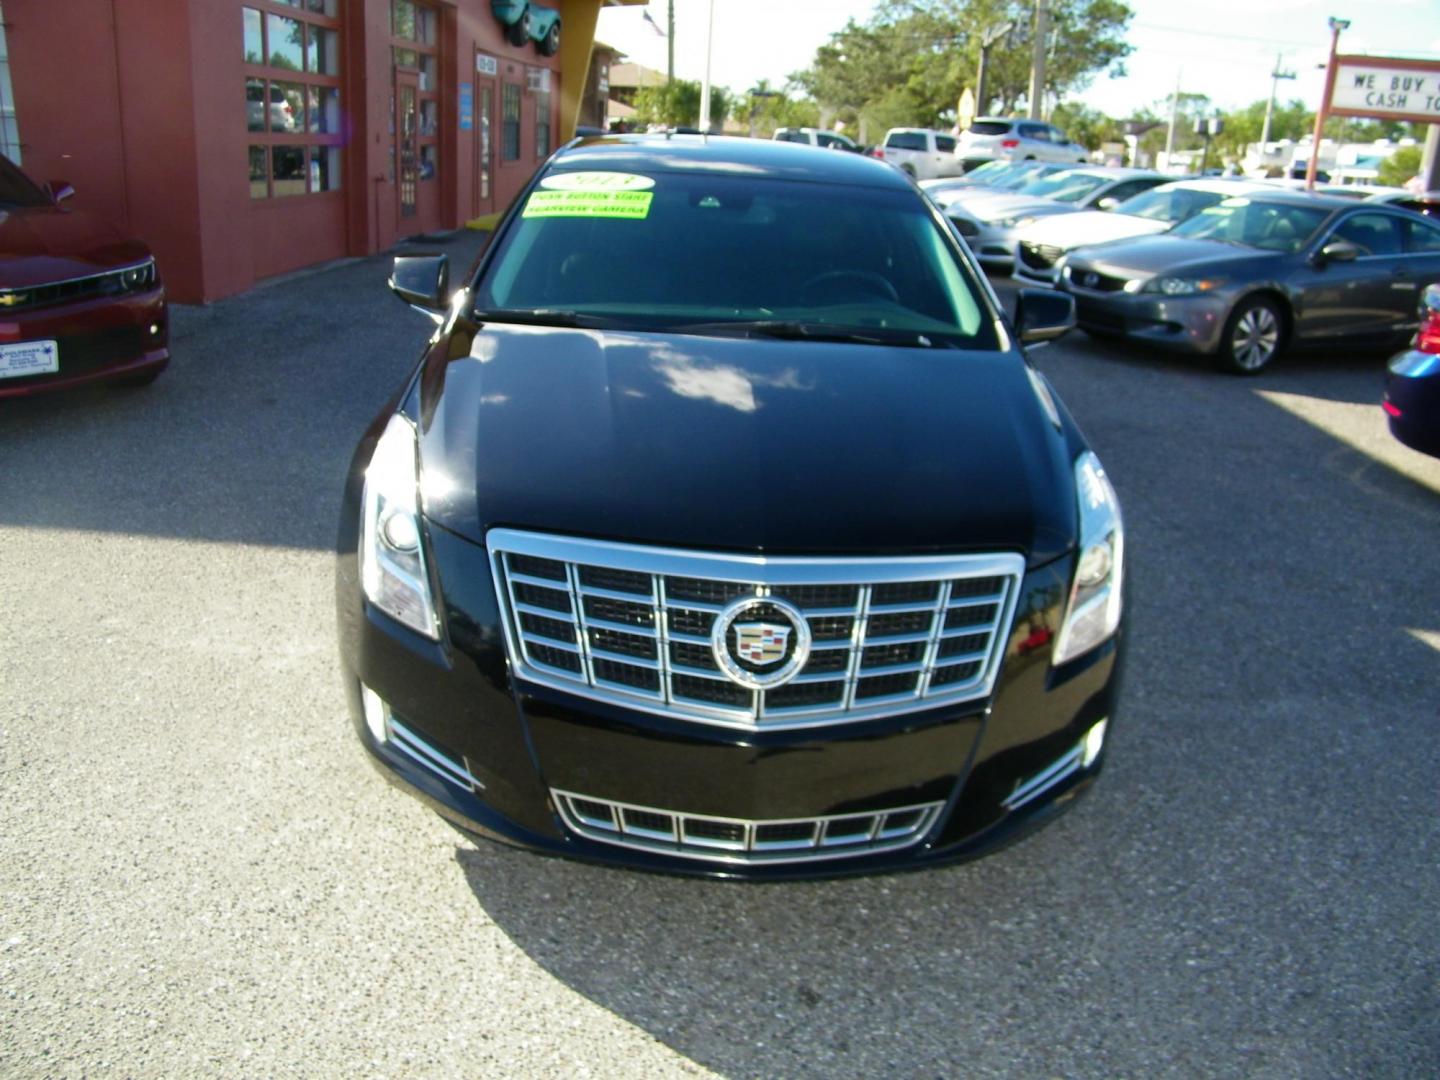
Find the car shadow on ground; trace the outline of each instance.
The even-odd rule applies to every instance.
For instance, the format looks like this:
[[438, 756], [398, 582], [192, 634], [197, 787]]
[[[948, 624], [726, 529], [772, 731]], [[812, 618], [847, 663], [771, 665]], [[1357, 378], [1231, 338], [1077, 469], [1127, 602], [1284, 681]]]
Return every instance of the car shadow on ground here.
[[[352, 452], [366, 426], [398, 389], [418, 358], [434, 326], [393, 297], [386, 284], [392, 260], [388, 254], [266, 282], [250, 291], [204, 306], [171, 306], [171, 365], [152, 386], [141, 389], [92, 385], [55, 393], [0, 400], [0, 526], [69, 529], [324, 550], [334, 548], [342, 485]], [[449, 253], [454, 280], [459, 280], [483, 244], [483, 234], [468, 231], [424, 249]]]

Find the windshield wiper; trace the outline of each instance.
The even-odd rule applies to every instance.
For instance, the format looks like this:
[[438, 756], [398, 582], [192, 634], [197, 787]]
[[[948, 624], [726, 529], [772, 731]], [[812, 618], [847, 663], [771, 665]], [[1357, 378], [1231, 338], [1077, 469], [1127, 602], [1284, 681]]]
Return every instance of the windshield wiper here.
[[822, 323], [786, 320], [726, 321], [677, 324], [667, 328], [673, 332], [706, 335], [734, 334], [738, 336], [771, 338], [787, 340], [804, 340], [927, 348], [957, 347], [940, 335], [928, 335], [918, 331], [884, 327], [843, 327]]
[[473, 312], [473, 317], [477, 322], [548, 326], [571, 328], [596, 329], [611, 328], [621, 325], [620, 320], [559, 309], [539, 308], [518, 309], [478, 309]]

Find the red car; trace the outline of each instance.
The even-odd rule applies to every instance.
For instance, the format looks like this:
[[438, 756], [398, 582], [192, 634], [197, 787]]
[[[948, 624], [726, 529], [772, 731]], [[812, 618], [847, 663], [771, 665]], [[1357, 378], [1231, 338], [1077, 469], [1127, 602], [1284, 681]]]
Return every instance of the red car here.
[[69, 185], [56, 181], [41, 189], [5, 157], [0, 157], [0, 398], [64, 388], [100, 379], [143, 385], [155, 380], [169, 361], [167, 313], [163, 288], [150, 249], [91, 214], [62, 208], [60, 203], [74, 193]]

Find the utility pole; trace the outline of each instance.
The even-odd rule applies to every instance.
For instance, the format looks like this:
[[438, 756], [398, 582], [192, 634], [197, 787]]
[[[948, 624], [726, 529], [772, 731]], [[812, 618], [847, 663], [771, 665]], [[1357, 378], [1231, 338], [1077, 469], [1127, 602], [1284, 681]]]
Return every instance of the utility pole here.
[[975, 105], [976, 114], [980, 116], [986, 115], [988, 111], [987, 84], [987, 70], [990, 50], [1000, 39], [1011, 31], [1013, 23], [1008, 22], [981, 34]]
[[1181, 82], [1181, 71], [1177, 69], [1177, 78], [1175, 90], [1173, 94], [1165, 147], [1165, 171], [1169, 171], [1173, 150], [1175, 129], [1177, 117]]
[[1035, 13], [1035, 27], [1032, 56], [1032, 74], [1029, 92], [1029, 118], [1037, 120], [1042, 118], [1045, 89], [1045, 68], [1047, 47], [1047, 40], [1049, 33], [1049, 0], [1036, 0]]
[[1278, 81], [1283, 80], [1293, 80], [1297, 77], [1295, 71], [1283, 71], [1280, 65], [1283, 54], [1277, 53], [1275, 67], [1271, 74], [1272, 82], [1272, 90], [1267, 104], [1260, 141], [1262, 157], [1265, 152], [1264, 148], [1269, 140], [1273, 112], [1277, 95]]
[[667, 29], [667, 48], [668, 52], [667, 69], [667, 83], [673, 83], [675, 76], [675, 23], [674, 0], [669, 0], [668, 6]]
[[1306, 177], [1306, 191], [1313, 191], [1316, 180], [1324, 123], [1327, 118], [1336, 75], [1336, 65], [1335, 61], [1338, 48], [1338, 39], [1341, 32], [1349, 27], [1350, 21], [1330, 17], [1328, 23], [1332, 36], [1323, 97], [1316, 115], [1316, 119]]

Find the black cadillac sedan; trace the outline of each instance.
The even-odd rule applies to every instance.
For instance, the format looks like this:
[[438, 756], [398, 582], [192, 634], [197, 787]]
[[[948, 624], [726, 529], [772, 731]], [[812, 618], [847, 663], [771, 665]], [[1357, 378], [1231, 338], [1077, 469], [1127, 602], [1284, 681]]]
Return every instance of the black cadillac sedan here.
[[1440, 281], [1440, 223], [1386, 205], [1294, 192], [1237, 195], [1208, 208], [1164, 234], [1078, 249], [1063, 262], [1060, 287], [1076, 297], [1078, 324], [1091, 334], [1120, 336], [1174, 350], [1215, 356], [1222, 367], [1238, 374], [1257, 374], [1290, 346], [1394, 349], [1415, 333], [1418, 295], [1426, 285]]
[[438, 325], [411, 377], [359, 441], [345, 494], [337, 578], [340, 647], [358, 736], [386, 774], [468, 832], [545, 852], [647, 869], [753, 878], [852, 873], [926, 865], [977, 854], [1048, 818], [1098, 774], [1115, 703], [1122, 626], [1123, 522], [1106, 472], [1021, 346], [1059, 336], [1074, 320], [1070, 298], [1050, 291], [1022, 293], [1011, 321], [941, 213], [895, 170], [873, 160], [745, 139], [640, 136], [580, 139], [556, 154], [514, 203], [482, 257], [451, 295], [443, 257], [397, 259], [392, 287]]

